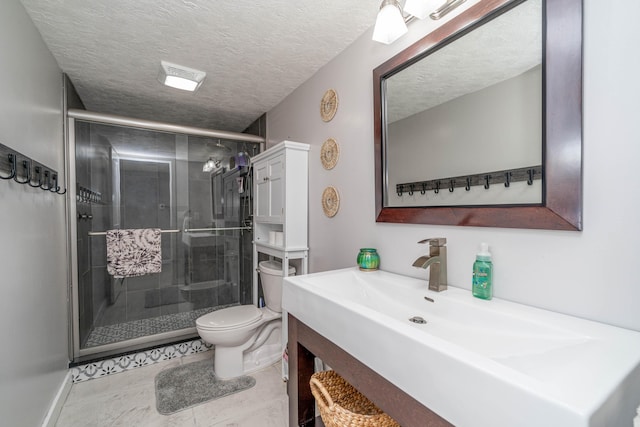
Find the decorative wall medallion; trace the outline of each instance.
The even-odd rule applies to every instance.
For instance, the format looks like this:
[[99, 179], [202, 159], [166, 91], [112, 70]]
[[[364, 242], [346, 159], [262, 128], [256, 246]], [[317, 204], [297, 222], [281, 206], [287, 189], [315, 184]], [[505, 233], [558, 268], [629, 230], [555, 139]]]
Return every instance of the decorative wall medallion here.
[[337, 111], [338, 105], [338, 99], [337, 92], [333, 89], [328, 89], [323, 96], [321, 102], [320, 107], [320, 111], [321, 117], [324, 122], [328, 122], [332, 120], [335, 115]]
[[327, 217], [331, 217], [335, 216], [339, 209], [340, 201], [339, 194], [336, 188], [329, 186], [323, 191], [322, 198], [322, 205], [324, 212]]
[[329, 138], [322, 144], [321, 153], [321, 161], [324, 168], [328, 170], [333, 169], [337, 163], [339, 156], [339, 146], [335, 139]]

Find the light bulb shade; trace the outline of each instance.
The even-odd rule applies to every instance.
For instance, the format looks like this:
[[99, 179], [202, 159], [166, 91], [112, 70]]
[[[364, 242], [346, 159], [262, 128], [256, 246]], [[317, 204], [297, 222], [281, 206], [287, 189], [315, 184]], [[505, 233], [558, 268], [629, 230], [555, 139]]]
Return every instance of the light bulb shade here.
[[397, 0], [384, 0], [377, 16], [372, 39], [380, 43], [389, 44], [393, 42], [403, 35], [408, 31], [406, 24], [402, 15], [402, 11]]
[[431, 12], [436, 9], [441, 0], [406, 0], [404, 7], [404, 12], [414, 16], [419, 19], [425, 19], [429, 14]]

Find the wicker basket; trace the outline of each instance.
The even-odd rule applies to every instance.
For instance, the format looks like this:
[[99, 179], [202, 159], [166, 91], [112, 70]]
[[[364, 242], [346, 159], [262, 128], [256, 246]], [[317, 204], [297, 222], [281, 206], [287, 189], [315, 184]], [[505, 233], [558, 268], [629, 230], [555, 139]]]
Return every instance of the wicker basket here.
[[311, 391], [316, 400], [323, 421], [326, 427], [400, 427], [400, 425], [376, 406], [347, 382], [339, 375], [333, 371], [324, 371], [313, 374], [310, 381]]

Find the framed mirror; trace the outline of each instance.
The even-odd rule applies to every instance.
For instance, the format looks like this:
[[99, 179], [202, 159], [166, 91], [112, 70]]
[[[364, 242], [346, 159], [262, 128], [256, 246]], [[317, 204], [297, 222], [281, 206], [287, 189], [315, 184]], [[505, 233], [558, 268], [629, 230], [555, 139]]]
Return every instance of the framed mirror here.
[[376, 192], [377, 222], [386, 222], [572, 230], [582, 230], [582, 0], [483, 0], [373, 70]]

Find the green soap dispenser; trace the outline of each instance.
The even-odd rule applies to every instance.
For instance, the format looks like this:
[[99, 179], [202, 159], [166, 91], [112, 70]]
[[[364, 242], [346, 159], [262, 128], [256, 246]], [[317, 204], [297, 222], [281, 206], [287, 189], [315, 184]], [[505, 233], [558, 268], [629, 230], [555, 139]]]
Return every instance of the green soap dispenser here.
[[473, 265], [472, 292], [473, 296], [481, 299], [490, 300], [493, 295], [492, 289], [493, 267], [489, 247], [487, 243], [480, 243], [480, 249], [476, 256], [476, 260]]

